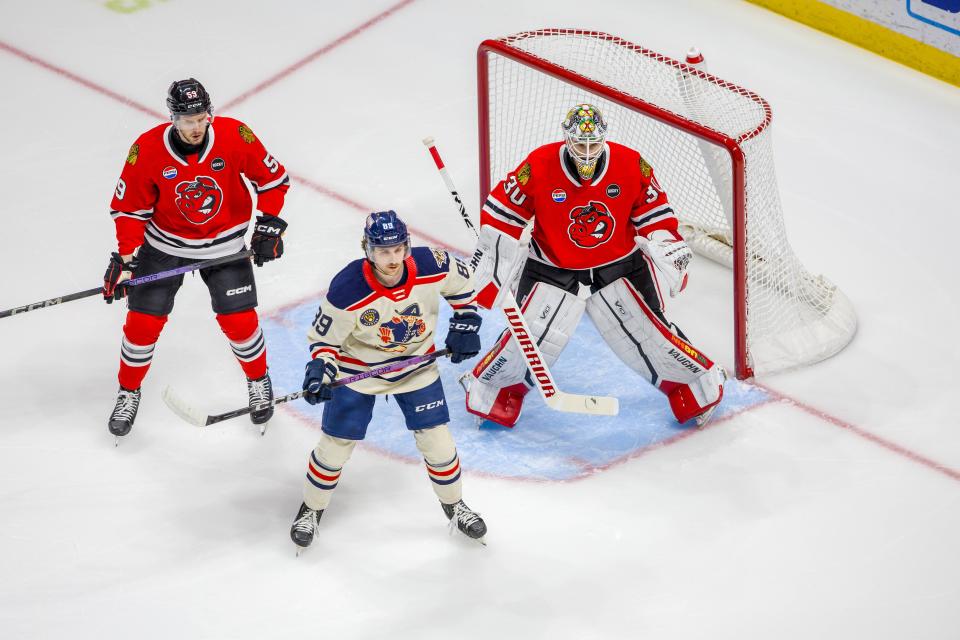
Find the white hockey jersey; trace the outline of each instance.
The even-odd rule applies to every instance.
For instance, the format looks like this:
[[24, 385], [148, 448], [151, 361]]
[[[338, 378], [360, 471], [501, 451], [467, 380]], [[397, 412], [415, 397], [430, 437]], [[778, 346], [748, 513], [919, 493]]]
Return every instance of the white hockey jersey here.
[[[457, 314], [477, 311], [472, 276], [466, 265], [443, 250], [415, 246], [405, 261], [404, 275], [397, 285], [388, 289], [376, 279], [370, 263], [364, 259], [354, 260], [334, 277], [327, 293], [322, 299], [308, 338], [312, 358], [323, 358], [337, 368], [339, 379], [403, 359], [433, 352], [440, 296], [444, 297]], [[355, 391], [368, 394], [402, 393], [423, 388], [436, 380], [440, 374], [434, 360], [369, 378], [350, 385]]]

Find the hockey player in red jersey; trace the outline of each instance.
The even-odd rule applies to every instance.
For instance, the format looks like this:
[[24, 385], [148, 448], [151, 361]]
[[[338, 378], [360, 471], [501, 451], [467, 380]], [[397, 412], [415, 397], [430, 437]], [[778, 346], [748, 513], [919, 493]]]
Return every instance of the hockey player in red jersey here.
[[[561, 125], [565, 140], [537, 148], [489, 194], [482, 211], [480, 237], [474, 259], [478, 305], [494, 308], [521, 268], [516, 297], [549, 367], [560, 356], [585, 309], [615, 355], [666, 395], [676, 418], [681, 423], [694, 418], [702, 425], [723, 397], [724, 370], [691, 345], [679, 328], [664, 316], [665, 299], [683, 291], [692, 253], [678, 232], [678, 220], [649, 163], [635, 150], [606, 140], [606, 124], [598, 108], [583, 103], [570, 110]], [[467, 410], [508, 427], [517, 423], [525, 396], [533, 383], [515, 343], [505, 331], [491, 351], [484, 356], [468, 377]], [[526, 225], [535, 220], [526, 257], [521, 254], [520, 237]], [[590, 289], [587, 299], [577, 296], [582, 284]]]
[[[279, 217], [289, 182], [286, 171], [243, 122], [220, 116], [214, 121], [211, 100], [201, 83], [192, 78], [171, 83], [166, 100], [172, 122], [157, 125], [137, 138], [128, 154], [110, 206], [119, 249], [113, 253], [104, 277], [103, 295], [107, 302], [128, 297], [128, 312], [123, 331], [117, 402], [108, 422], [110, 432], [118, 437], [128, 434], [134, 422], [141, 397], [140, 387], [150, 365], [157, 340], [174, 304], [175, 296], [184, 279], [182, 275], [135, 287], [124, 286], [124, 280], [243, 251], [254, 203], [243, 177], [253, 185], [258, 213], [250, 243], [257, 266], [282, 256], [286, 222]], [[272, 386], [267, 370], [265, 343], [255, 309], [258, 303], [252, 266], [247, 259], [201, 270], [217, 320], [248, 380], [248, 398], [251, 407], [273, 400]], [[263, 425], [273, 415], [273, 407], [251, 412], [252, 422]]]

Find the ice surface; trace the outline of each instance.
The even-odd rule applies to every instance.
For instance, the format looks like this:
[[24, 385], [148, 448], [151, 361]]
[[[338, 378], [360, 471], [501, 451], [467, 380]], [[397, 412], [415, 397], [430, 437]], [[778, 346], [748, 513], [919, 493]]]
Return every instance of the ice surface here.
[[[957, 89], [746, 3], [687, 0], [680, 2], [401, 2], [323, 3], [154, 0], [70, 3], [42, 0], [0, 3], [3, 224], [1, 308], [97, 285], [113, 243], [108, 201], [130, 142], [162, 116], [166, 85], [191, 74], [205, 82], [222, 114], [245, 119], [295, 177], [285, 210], [287, 255], [256, 273], [277, 390], [295, 389], [305, 355], [304, 320], [334, 272], [357, 255], [362, 213], [394, 207], [421, 233], [464, 252], [472, 245], [420, 141], [434, 135], [470, 210], [477, 205], [475, 50], [482, 38], [549, 26], [597, 28], [679, 57], [694, 43], [706, 54], [712, 71], [763, 95], [773, 105], [777, 170], [792, 244], [810, 271], [825, 273], [848, 293], [858, 310], [860, 331], [849, 348], [826, 363], [763, 380], [763, 388], [731, 383], [725, 412], [706, 431], [685, 430], [672, 423], [661, 398], [610, 360], [587, 322], [558, 366], [558, 379], [573, 392], [615, 388], [626, 410], [620, 419], [589, 419], [550, 412], [534, 396], [516, 431], [476, 431], [463, 415], [453, 366], [442, 363], [465, 469], [465, 497], [491, 527], [486, 549], [446, 533], [446, 523], [393, 406], [378, 403], [376, 426], [349, 462], [313, 549], [297, 559], [286, 532], [299, 504], [306, 457], [318, 437], [319, 411], [303, 405], [280, 408], [265, 437], [243, 419], [200, 430], [171, 415], [158, 397], [165, 383], [217, 412], [245, 404], [244, 380], [210, 312], [205, 286], [189, 276], [156, 352], [134, 432], [116, 449], [104, 423], [113, 404], [123, 307], [91, 299], [0, 321], [0, 635], [4, 638], [286, 638], [290, 637], [397, 638], [955, 638], [959, 637], [960, 440], [956, 408], [957, 238], [960, 95]], [[667, 312], [704, 351], [731, 365], [729, 273], [700, 259], [692, 267], [690, 288]]]

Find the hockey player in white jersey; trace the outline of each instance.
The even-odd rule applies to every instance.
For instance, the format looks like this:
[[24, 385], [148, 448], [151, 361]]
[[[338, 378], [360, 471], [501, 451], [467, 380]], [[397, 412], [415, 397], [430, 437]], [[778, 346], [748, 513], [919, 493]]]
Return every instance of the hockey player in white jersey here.
[[475, 295], [470, 269], [443, 250], [411, 246], [406, 226], [394, 211], [372, 213], [367, 219], [362, 244], [367, 258], [353, 261], [334, 277], [308, 333], [311, 355], [303, 381], [304, 397], [310, 404], [324, 403], [321, 439], [309, 457], [302, 504], [290, 530], [291, 539], [301, 548], [309, 546], [342, 472], [357, 442], [365, 437], [377, 395], [390, 394], [400, 408], [424, 458], [429, 479], [448, 519], [470, 538], [482, 539], [486, 532], [485, 522], [463, 502], [460, 462], [448, 425], [449, 415], [437, 365], [433, 360], [348, 385], [331, 388], [335, 379], [436, 350], [434, 340], [441, 295], [454, 309], [445, 341], [454, 364], [475, 356], [480, 352], [479, 328], [482, 321], [473, 300]]

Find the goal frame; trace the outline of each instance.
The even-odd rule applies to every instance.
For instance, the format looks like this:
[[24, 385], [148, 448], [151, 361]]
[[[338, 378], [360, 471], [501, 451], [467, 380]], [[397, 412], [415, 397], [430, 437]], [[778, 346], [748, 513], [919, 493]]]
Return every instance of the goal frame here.
[[[551, 29], [522, 32], [501, 40], [488, 38], [480, 44], [477, 51], [477, 68], [480, 207], [491, 189], [489, 126], [489, 54], [495, 54], [531, 68], [574, 86], [599, 95], [608, 100], [725, 149], [730, 156], [732, 172], [733, 244], [733, 306], [735, 374], [738, 379], [753, 378], [753, 369], [749, 358], [747, 337], [746, 208], [746, 158], [741, 144], [757, 136], [770, 125], [772, 114], [769, 104], [757, 94], [692, 66], [604, 32], [574, 29]], [[577, 35], [603, 39], [674, 67], [683, 73], [695, 76], [737, 92], [758, 104], [764, 110], [764, 119], [757, 127], [734, 138], [633, 96], [508, 45], [509, 40], [523, 38], [532, 34], [545, 35], [546, 30], [550, 36]]]

